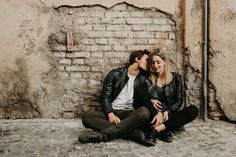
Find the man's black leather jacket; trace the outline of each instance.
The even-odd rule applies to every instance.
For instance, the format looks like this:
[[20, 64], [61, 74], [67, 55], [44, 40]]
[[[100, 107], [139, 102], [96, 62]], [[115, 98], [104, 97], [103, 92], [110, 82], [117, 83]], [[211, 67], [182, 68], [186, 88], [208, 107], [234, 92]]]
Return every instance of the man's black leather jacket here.
[[[128, 67], [122, 67], [110, 71], [107, 75], [104, 80], [100, 98], [100, 103], [102, 107], [103, 112], [106, 114], [110, 113], [108, 112], [113, 112], [112, 103], [119, 94], [129, 79], [127, 74], [128, 72]], [[140, 72], [137, 76], [136, 76], [134, 84], [134, 93], [137, 88], [141, 86], [145, 88], [147, 91], [150, 97], [149, 100], [152, 99], [158, 99], [158, 97], [151, 83], [144, 74], [144, 71], [143, 73], [141, 69]], [[136, 108], [138, 107], [136, 102], [134, 98], [134, 107]]]

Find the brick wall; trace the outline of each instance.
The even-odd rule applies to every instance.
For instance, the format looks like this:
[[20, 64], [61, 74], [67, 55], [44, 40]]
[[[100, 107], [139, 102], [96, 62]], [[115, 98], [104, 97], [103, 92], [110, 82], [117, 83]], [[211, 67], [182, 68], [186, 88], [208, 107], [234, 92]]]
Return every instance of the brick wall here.
[[[161, 46], [162, 50], [167, 52], [171, 58], [173, 65], [175, 65], [177, 49], [176, 28], [175, 22], [169, 14], [162, 12], [155, 8], [149, 9], [143, 9], [132, 6], [125, 3], [120, 3], [108, 9], [100, 5], [92, 6], [70, 7], [60, 7], [55, 10], [55, 16], [52, 22], [52, 26], [58, 25], [58, 29], [52, 34], [49, 37], [48, 43], [51, 51], [52, 52], [57, 63], [56, 65], [57, 71], [63, 79], [67, 80], [67, 83], [73, 83], [75, 86], [65, 89], [68, 91], [63, 95], [71, 100], [67, 101], [66, 99], [63, 100], [64, 106], [64, 110], [62, 115], [68, 114], [70, 116], [70, 114], [76, 112], [79, 114], [85, 110], [93, 110], [98, 109], [98, 99], [102, 82], [107, 73], [112, 69], [119, 66], [124, 66], [128, 59], [130, 50], [149, 49], [154, 47], [158, 42]], [[67, 46], [66, 35], [68, 32], [73, 34], [73, 43], [74, 45], [72, 53], [67, 51]], [[76, 101], [70, 101], [74, 99]]]

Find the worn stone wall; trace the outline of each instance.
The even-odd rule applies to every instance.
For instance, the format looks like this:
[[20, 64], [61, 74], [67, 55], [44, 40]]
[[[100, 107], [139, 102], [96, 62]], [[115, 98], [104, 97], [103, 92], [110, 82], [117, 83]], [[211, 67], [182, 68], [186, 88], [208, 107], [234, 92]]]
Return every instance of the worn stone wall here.
[[211, 118], [218, 119], [226, 116], [229, 120], [236, 121], [236, 86], [235, 81], [236, 75], [236, 71], [234, 67], [236, 58], [236, 52], [235, 54], [236, 46], [236, 33], [235, 29], [236, 25], [236, 0], [220, 0], [216, 1], [210, 0], [210, 42], [209, 67], [209, 82], [210, 86], [209, 91], [209, 108], [210, 110], [209, 114]]
[[[0, 70], [1, 74], [0, 81], [0, 87], [1, 91], [0, 98], [0, 118], [30, 118], [43, 117], [58, 118], [62, 117], [67, 118], [72, 118], [77, 116], [86, 110], [93, 110], [98, 109], [98, 98], [101, 87], [102, 81], [108, 71], [112, 68], [123, 65], [126, 63], [130, 51], [134, 49], [148, 49], [156, 46], [167, 52], [171, 58], [174, 70], [181, 72], [183, 63], [182, 52], [181, 28], [182, 14], [180, 8], [182, 1], [176, 0], [170, 0], [158, 2], [154, 1], [141, 2], [131, 0], [124, 3], [121, 1], [58, 1], [36, 1], [25, 0], [21, 1], [0, 1], [1, 12], [0, 20], [2, 21], [1, 30], [1, 37]], [[73, 46], [73, 50], [66, 46], [68, 43]], [[169, 1], [173, 4], [169, 7]], [[67, 40], [68, 35], [72, 36]]]
[[[176, 38], [176, 25], [170, 14], [161, 11], [155, 8], [149, 9], [144, 9], [133, 6], [126, 3], [121, 3], [110, 8], [106, 8], [100, 5], [76, 7], [60, 7], [55, 9], [54, 17], [51, 22], [53, 26], [57, 25], [58, 28], [56, 32], [49, 36], [48, 44], [52, 53], [57, 61], [58, 72], [63, 78], [66, 83], [74, 84], [74, 87], [65, 87], [67, 91], [71, 95], [66, 94], [67, 99], [62, 100], [66, 111], [73, 113], [77, 111], [81, 112], [94, 110], [99, 108], [98, 100], [101, 88], [102, 82], [107, 72], [116, 67], [123, 66], [127, 63], [129, 54], [132, 50], [143, 49], [152, 49], [159, 41], [159, 46], [162, 45], [162, 50], [167, 52], [171, 58], [175, 67], [176, 65], [176, 50], [178, 53]], [[66, 37], [68, 33], [72, 34], [73, 51], [68, 51], [67, 43], [69, 42]]]

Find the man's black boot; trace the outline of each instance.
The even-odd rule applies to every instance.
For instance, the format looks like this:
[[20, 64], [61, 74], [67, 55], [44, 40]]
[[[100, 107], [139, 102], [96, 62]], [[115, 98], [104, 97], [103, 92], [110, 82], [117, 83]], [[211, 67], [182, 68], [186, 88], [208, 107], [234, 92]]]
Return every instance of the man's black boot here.
[[145, 135], [143, 131], [139, 129], [135, 129], [131, 131], [130, 130], [127, 134], [126, 133], [124, 137], [127, 139], [130, 139], [141, 144], [144, 144], [145, 142]]
[[104, 142], [108, 141], [108, 138], [103, 134], [99, 132], [90, 132], [92, 133], [83, 134], [79, 136], [78, 141], [80, 141], [82, 143], [88, 143], [92, 142], [93, 143], [100, 142]]
[[145, 144], [149, 146], [155, 146], [156, 142], [156, 139], [158, 134], [157, 130], [153, 128], [153, 130], [152, 128], [148, 135], [145, 141]]

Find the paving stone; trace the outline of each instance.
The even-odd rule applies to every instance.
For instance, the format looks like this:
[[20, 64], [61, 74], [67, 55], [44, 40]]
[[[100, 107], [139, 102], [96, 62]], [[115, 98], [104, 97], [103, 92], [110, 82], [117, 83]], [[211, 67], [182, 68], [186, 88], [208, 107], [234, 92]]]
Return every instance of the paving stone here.
[[199, 120], [185, 126], [186, 131], [177, 132], [173, 132], [173, 137], [174, 141], [171, 143], [166, 143], [158, 140], [156, 146], [152, 147], [146, 147], [131, 141], [118, 139], [108, 142], [81, 144], [77, 141], [79, 134], [89, 131], [83, 127], [80, 119], [74, 120], [67, 120], [61, 119], [57, 120], [43, 119], [33, 119], [31, 120], [0, 120], [0, 157], [12, 157], [16, 156], [19, 157], [23, 156], [36, 157], [46, 156], [59, 157], [64, 156], [73, 157], [77, 156], [82, 157], [118, 157], [122, 156], [127, 157], [150, 157], [154, 156], [165, 157], [171, 156], [172, 157], [200, 157], [205, 156], [203, 157], [221, 156], [234, 157], [236, 153], [236, 133], [235, 128], [236, 124], [231, 124], [224, 122], [205, 123]]
[[104, 154], [111, 154], [117, 152], [117, 149], [115, 148], [103, 148], [102, 151]]

